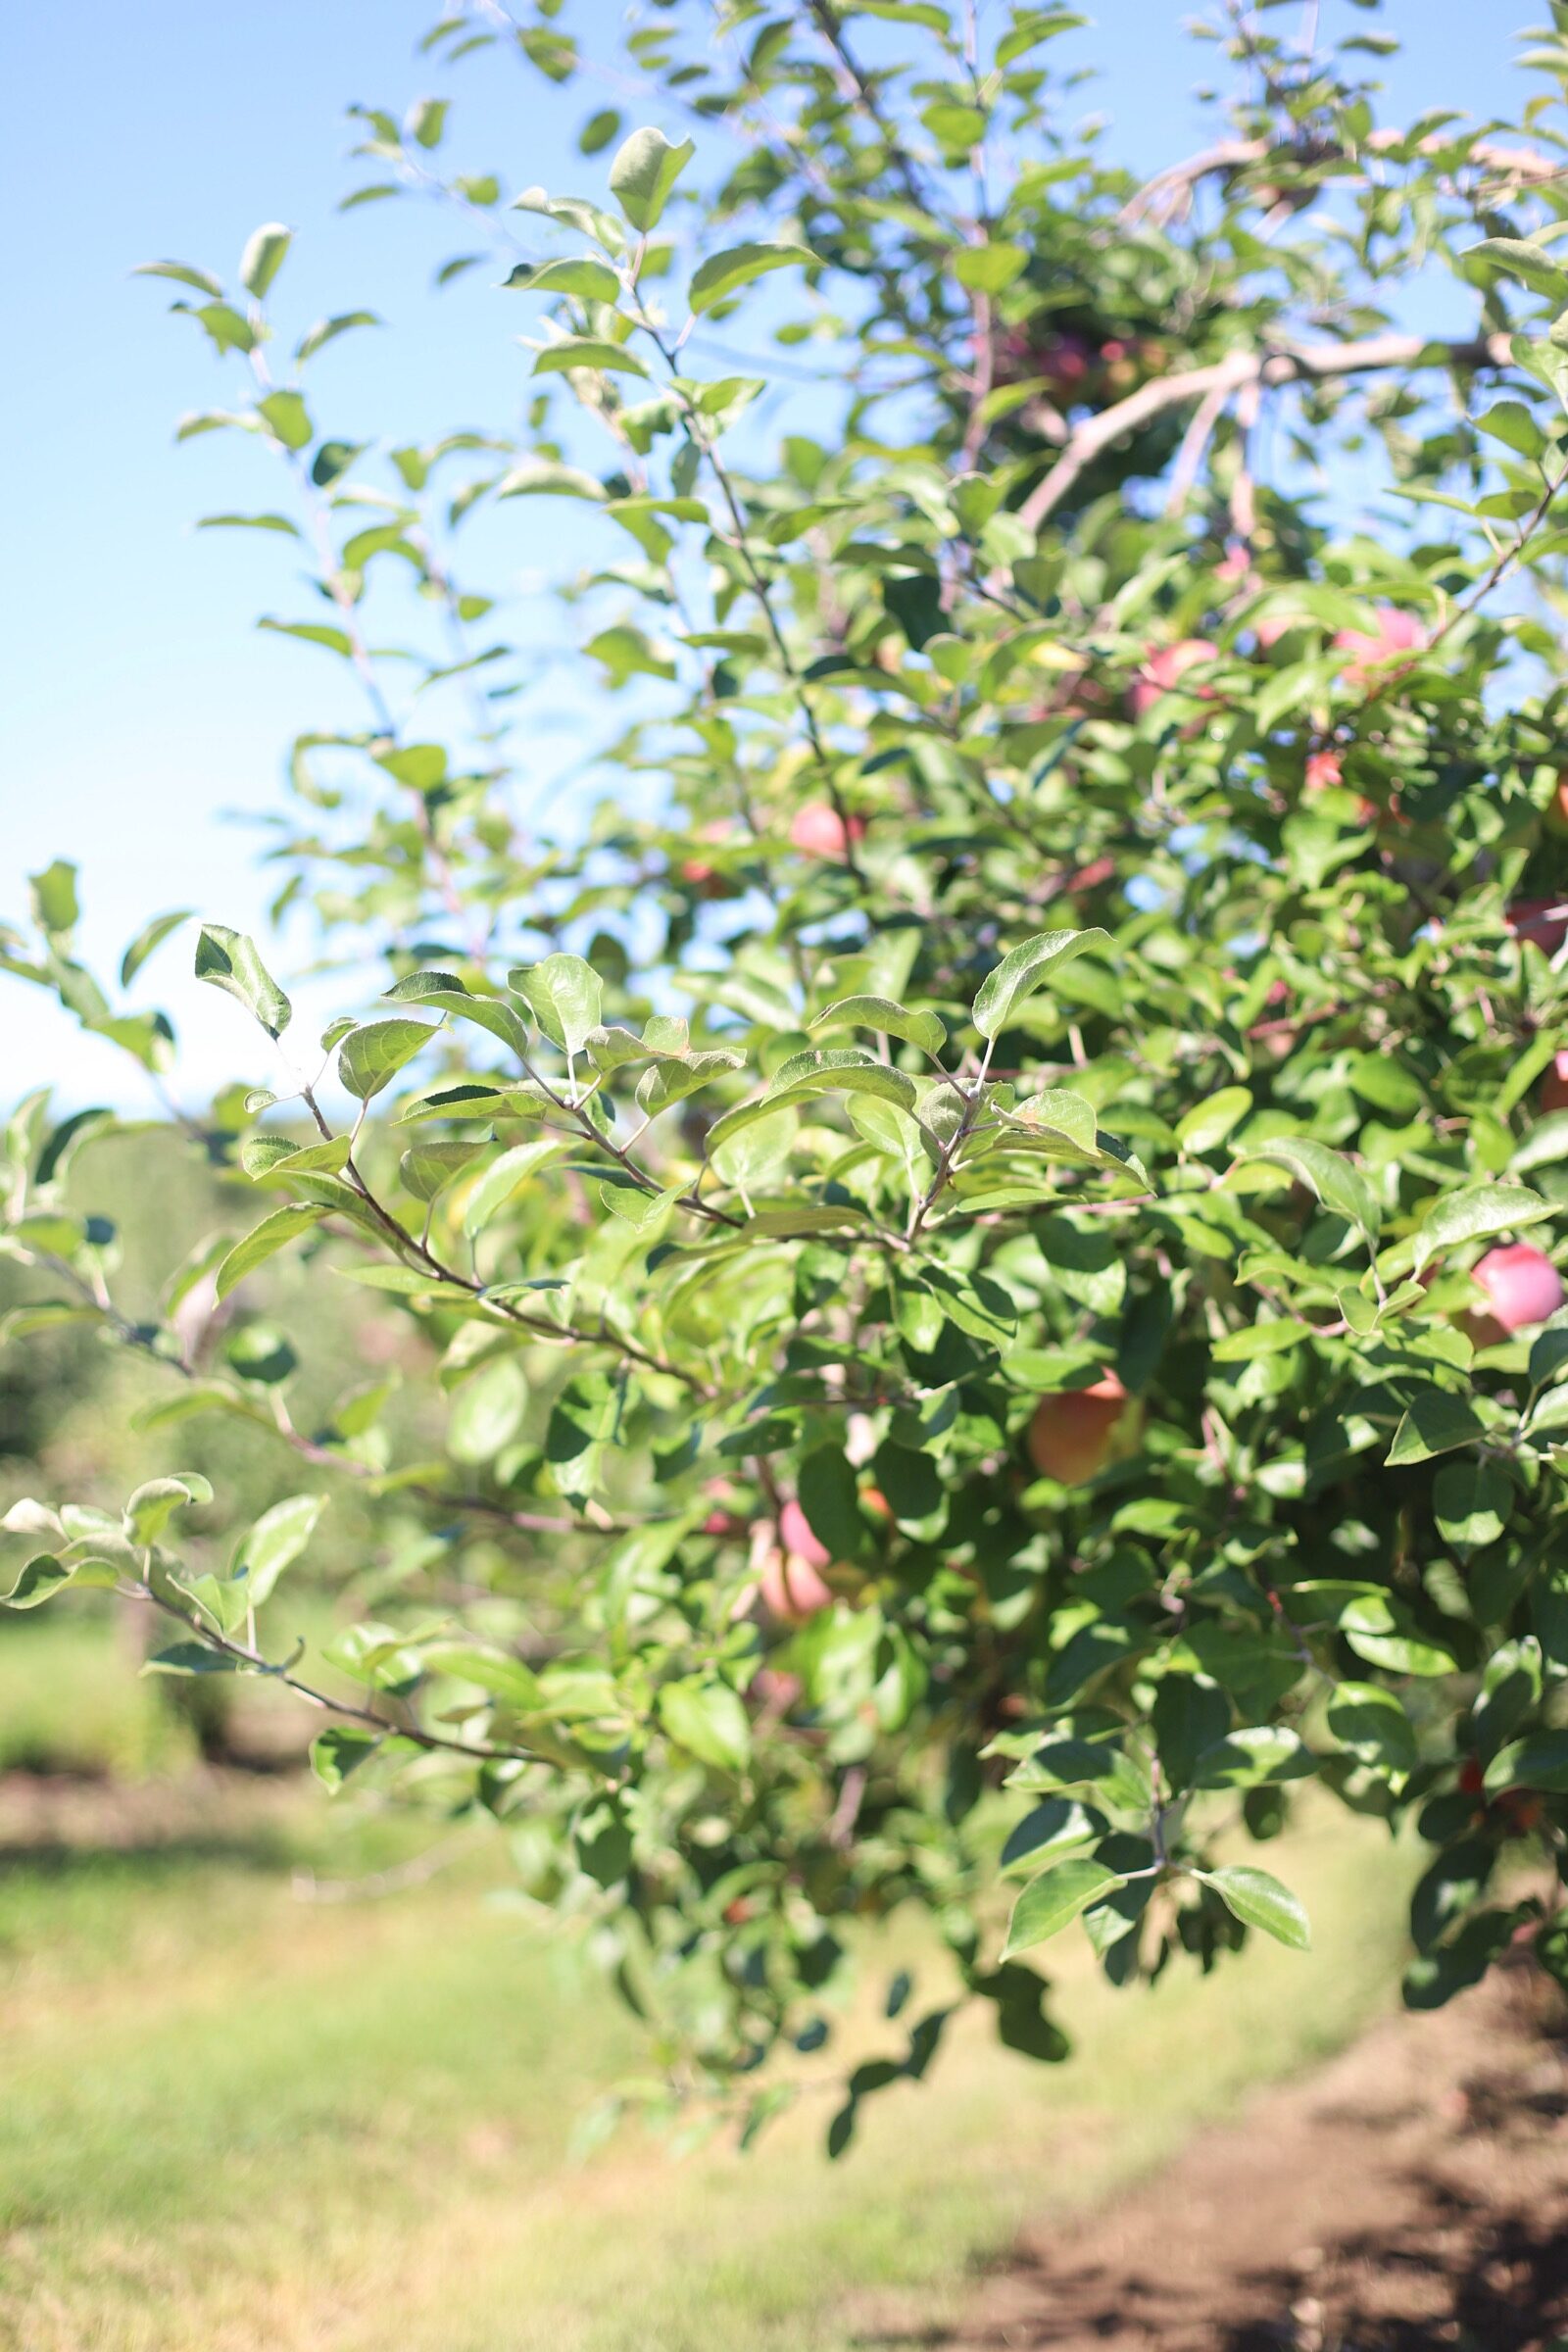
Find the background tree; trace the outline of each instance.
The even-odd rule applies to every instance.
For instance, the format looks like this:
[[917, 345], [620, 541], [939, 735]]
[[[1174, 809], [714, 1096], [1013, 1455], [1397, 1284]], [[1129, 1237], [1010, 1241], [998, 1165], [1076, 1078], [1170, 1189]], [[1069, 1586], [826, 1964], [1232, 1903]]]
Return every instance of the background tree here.
[[[15, 1605], [110, 1585], [169, 1618], [168, 1672], [272, 1676], [321, 1707], [318, 1771], [498, 1816], [531, 1891], [591, 1922], [680, 2099], [714, 2097], [758, 2127], [792, 2090], [786, 2051], [821, 2046], [849, 1922], [918, 1903], [1012, 2047], [1063, 2054], [1031, 1953], [1079, 1916], [1115, 1982], [1308, 1927], [1288, 1887], [1244, 1855], [1310, 1783], [1427, 1840], [1406, 1997], [1440, 2002], [1517, 1939], [1568, 1978], [1557, 1901], [1568, 1820], [1568, 1574], [1559, 1560], [1568, 1332], [1552, 1222], [1568, 1192], [1568, 800], [1559, 763], [1567, 272], [1558, 262], [1568, 6], [1538, 38], [1525, 126], [1377, 122], [1365, 27], [1325, 56], [1237, 8], [1209, 27], [1243, 92], [1209, 150], [1139, 186], [1071, 127], [1065, 9], [1015, 7], [988, 22], [921, 0], [788, 11], [656, 7], [621, 59], [668, 130], [623, 122], [564, 12], [515, 19], [486, 0], [433, 29], [432, 58], [530, 73], [533, 104], [586, 90], [584, 199], [444, 171], [447, 101], [361, 113], [364, 201], [436, 198], [507, 268], [496, 320], [532, 349], [522, 423], [382, 452], [320, 420], [317, 356], [368, 314], [323, 320], [278, 365], [288, 232], [259, 229], [231, 284], [185, 263], [153, 264], [236, 375], [236, 404], [179, 428], [245, 432], [287, 485], [276, 508], [220, 518], [290, 537], [316, 590], [301, 617], [268, 618], [357, 674], [365, 722], [292, 747], [301, 829], [272, 855], [326, 955], [376, 956], [384, 1004], [302, 1042], [262, 949], [207, 921], [194, 966], [286, 1050], [270, 1086], [236, 1086], [192, 1129], [261, 1220], [196, 1249], [155, 1316], [117, 1301], [113, 1228], [73, 1210], [69, 1163], [101, 1117], [24, 1104], [10, 1128], [7, 1250], [50, 1279], [11, 1333], [88, 1325], [167, 1369], [155, 1434], [211, 1412], [264, 1428], [308, 1478], [229, 1545], [205, 1476], [154, 1476], [119, 1510], [24, 1502]], [[579, 502], [587, 563], [562, 586], [600, 793], [546, 838], [513, 815], [538, 646], [463, 568], [470, 517], [535, 496]], [[417, 1411], [380, 1375], [318, 1399], [296, 1338], [251, 1303], [298, 1257], [318, 1300], [407, 1322]], [[167, 1017], [125, 1008], [74, 960], [75, 874], [49, 868], [3, 960], [163, 1076], [173, 1051]], [[290, 1585], [343, 1481], [385, 1520], [356, 1618], [322, 1647], [291, 1642]], [[952, 2001], [848, 2081], [829, 2145], [847, 2145], [862, 2096], [930, 2063]], [[775, 441], [757, 404], [785, 369], [808, 380], [803, 427]], [[1445, 334], [1407, 327], [1414, 271], [1442, 285]], [[1545, 1866], [1526, 1894], [1497, 1866], [1521, 1837]], [[163, 916], [126, 953], [122, 987], [183, 917]], [[1349, 527], [1348, 480], [1375, 502], [1376, 533]], [[605, 691], [628, 713], [612, 743], [596, 739]]]

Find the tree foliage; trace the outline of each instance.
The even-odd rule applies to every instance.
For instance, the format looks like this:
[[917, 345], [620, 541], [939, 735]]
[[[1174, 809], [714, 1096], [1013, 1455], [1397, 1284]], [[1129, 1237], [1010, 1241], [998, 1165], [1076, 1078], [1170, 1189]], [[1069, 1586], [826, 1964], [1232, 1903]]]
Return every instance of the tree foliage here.
[[[1118, 1984], [1308, 1927], [1290, 1889], [1249, 1858], [1310, 1783], [1426, 1840], [1406, 1997], [1440, 2002], [1519, 1937], [1568, 1977], [1555, 1898], [1568, 1830], [1568, 1572], [1563, 1552], [1568, 1318], [1553, 1258], [1568, 1183], [1568, 771], [1562, 738], [1568, 274], [1561, 262], [1568, 6], [1537, 39], [1525, 126], [1377, 118], [1375, 8], [1331, 54], [1302, 52], [1271, 7], [1209, 27], [1241, 90], [1210, 149], [1140, 183], [1076, 122], [1080, 20], [1059, 6], [837, 5], [666, 4], [634, 23], [618, 67], [647, 92], [642, 117], [606, 107], [570, 12], [459, 6], [428, 37], [432, 71], [527, 72], [530, 106], [581, 105], [582, 197], [448, 169], [449, 102], [359, 111], [362, 204], [433, 198], [461, 216], [503, 335], [523, 335], [523, 423], [383, 450], [335, 417], [325, 349], [374, 319], [351, 309], [287, 341], [287, 231], [259, 229], [232, 284], [185, 263], [156, 264], [234, 379], [233, 405], [180, 425], [247, 434], [284, 486], [274, 509], [208, 518], [290, 537], [315, 593], [265, 622], [342, 663], [364, 691], [364, 723], [296, 742], [278, 910], [328, 954], [376, 956], [382, 983], [310, 1047], [271, 969], [282, 950], [204, 922], [194, 969], [250, 1014], [271, 1086], [235, 1085], [199, 1128], [249, 1213], [191, 1258], [156, 1323], [116, 1306], [113, 1231], [72, 1214], [69, 1162], [99, 1117], [24, 1103], [9, 1129], [6, 1249], [57, 1282], [10, 1332], [88, 1324], [167, 1369], [160, 1422], [237, 1414], [303, 1456], [302, 1489], [225, 1549], [204, 1534], [205, 1480], [152, 1477], [120, 1514], [22, 1503], [14, 1606], [101, 1584], [151, 1597], [170, 1619], [167, 1672], [275, 1675], [320, 1701], [319, 1773], [495, 1814], [531, 1892], [589, 1923], [682, 2099], [715, 2098], [755, 2129], [791, 2093], [790, 2051], [820, 2047], [858, 1921], [919, 1905], [1009, 2046], [1060, 2057], [1036, 1948], [1077, 1920]], [[260, 1298], [283, 1253], [415, 1328], [445, 1441], [394, 1442], [381, 1380], [300, 1427], [284, 1332], [195, 1359], [180, 1301]], [[582, 764], [554, 828], [520, 815], [543, 625], [466, 579], [476, 517], [529, 549], [533, 499], [576, 503], [555, 643], [582, 664]], [[288, 1592], [337, 1480], [426, 1532], [322, 1661], [290, 1648]], [[0, 956], [162, 1077], [173, 1028], [106, 988], [74, 957], [75, 873], [56, 863]], [[869, 2091], [926, 2069], [952, 2007], [947, 1995], [846, 2082], [834, 2151]], [[122, 987], [184, 918], [166, 915], [127, 950]], [[1543, 1866], [1523, 1893], [1500, 1862], [1523, 1837]]]

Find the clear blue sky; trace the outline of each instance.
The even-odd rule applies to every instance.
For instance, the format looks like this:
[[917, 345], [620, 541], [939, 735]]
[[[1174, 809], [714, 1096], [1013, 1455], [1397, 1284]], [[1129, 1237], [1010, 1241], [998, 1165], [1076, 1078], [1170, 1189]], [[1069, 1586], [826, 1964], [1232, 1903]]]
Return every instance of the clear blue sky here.
[[[510, 416], [524, 378], [518, 317], [499, 317], [491, 268], [433, 295], [431, 270], [462, 241], [435, 209], [394, 203], [337, 213], [346, 186], [344, 107], [357, 100], [402, 109], [421, 92], [455, 97], [450, 154], [464, 167], [590, 193], [609, 159], [578, 159], [570, 139], [585, 105], [489, 55], [448, 73], [414, 55], [435, 0], [266, 0], [265, 7], [213, 6], [211, 0], [90, 1], [5, 11], [0, 57], [8, 107], [7, 373], [6, 774], [0, 918], [23, 911], [25, 872], [65, 854], [82, 865], [88, 954], [106, 963], [150, 911], [180, 903], [239, 925], [255, 924], [268, 892], [255, 867], [258, 834], [222, 816], [281, 808], [280, 750], [298, 728], [357, 719], [327, 661], [253, 629], [259, 611], [302, 611], [285, 541], [190, 529], [201, 513], [269, 502], [262, 454], [226, 434], [173, 446], [174, 418], [224, 397], [220, 371], [196, 328], [167, 316], [168, 287], [126, 275], [136, 263], [169, 254], [229, 271], [250, 229], [274, 217], [298, 230], [283, 290], [290, 322], [355, 307], [378, 310], [392, 331], [345, 338], [312, 369], [323, 425], [402, 440]], [[1192, 150], [1200, 128], [1193, 93], [1208, 53], [1183, 36], [1181, 0], [1100, 0], [1100, 31], [1074, 37], [1106, 71], [1084, 104], [1113, 116], [1112, 150], [1150, 167]], [[1359, 24], [1401, 34], [1407, 50], [1384, 69], [1394, 121], [1445, 102], [1505, 117], [1521, 102], [1512, 35], [1543, 13], [1539, 0], [1393, 0]], [[53, 1077], [67, 1099], [129, 1099], [119, 1058], [5, 977], [4, 1098]], [[139, 996], [175, 1011], [192, 1092], [232, 1070], [241, 1044], [225, 1002], [192, 984], [178, 945], [150, 969]], [[556, 502], [522, 501], [500, 584], [523, 596]], [[566, 24], [610, 27], [619, 13], [611, 0], [567, 0]], [[1326, 19], [1349, 22], [1348, 0], [1325, 0]]]

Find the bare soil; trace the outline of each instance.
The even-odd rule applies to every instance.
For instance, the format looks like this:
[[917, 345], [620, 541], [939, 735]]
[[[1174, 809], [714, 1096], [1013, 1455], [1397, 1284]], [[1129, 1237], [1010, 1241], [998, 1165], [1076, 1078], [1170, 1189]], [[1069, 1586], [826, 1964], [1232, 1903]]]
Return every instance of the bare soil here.
[[979, 2289], [969, 2312], [954, 2329], [862, 2334], [866, 2347], [944, 2346], [955, 2352], [1389, 2352], [1458, 2346], [1460, 2352], [1543, 2352], [1568, 2336], [1568, 2043], [1562, 2007], [1535, 1970], [1507, 1968], [1441, 2012], [1388, 2017], [1319, 2072], [1262, 2094], [1233, 2122], [1200, 2134], [1165, 2172], [1095, 2213], [1057, 2217], [1032, 2230]]

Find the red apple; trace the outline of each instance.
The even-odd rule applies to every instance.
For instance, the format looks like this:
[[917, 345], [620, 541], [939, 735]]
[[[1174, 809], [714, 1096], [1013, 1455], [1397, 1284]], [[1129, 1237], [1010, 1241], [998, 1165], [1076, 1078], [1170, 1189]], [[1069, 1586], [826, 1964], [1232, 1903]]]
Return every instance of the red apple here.
[[1415, 616], [1397, 608], [1383, 606], [1376, 609], [1376, 631], [1342, 630], [1332, 639], [1334, 649], [1354, 657], [1342, 664], [1341, 673], [1347, 685], [1353, 690], [1364, 690], [1375, 684], [1379, 672], [1387, 662], [1420, 652], [1427, 643], [1427, 631]]
[[[1128, 698], [1134, 719], [1144, 716], [1192, 667], [1218, 659], [1220, 649], [1210, 641], [1199, 638], [1181, 640], [1172, 645], [1153, 650], [1141, 666]], [[1213, 699], [1215, 689], [1210, 685], [1200, 685], [1192, 690], [1200, 699]]]
[[1568, 1051], [1558, 1051], [1543, 1079], [1539, 1099], [1543, 1113], [1568, 1108]]
[[834, 808], [826, 802], [812, 802], [797, 811], [789, 829], [792, 846], [808, 855], [837, 861], [844, 861], [848, 843], [861, 841], [866, 831], [865, 819], [851, 814], [847, 826]]
[[1043, 1396], [1029, 1424], [1026, 1439], [1027, 1450], [1036, 1469], [1065, 1485], [1080, 1484], [1094, 1477], [1103, 1466], [1136, 1450], [1143, 1425], [1143, 1410], [1111, 1371], [1088, 1387]]
[[1478, 1346], [1495, 1345], [1518, 1331], [1544, 1322], [1562, 1306], [1565, 1295], [1562, 1279], [1550, 1259], [1541, 1250], [1522, 1242], [1489, 1250], [1472, 1270], [1472, 1278], [1490, 1300], [1491, 1311], [1467, 1314], [1464, 1325]]

